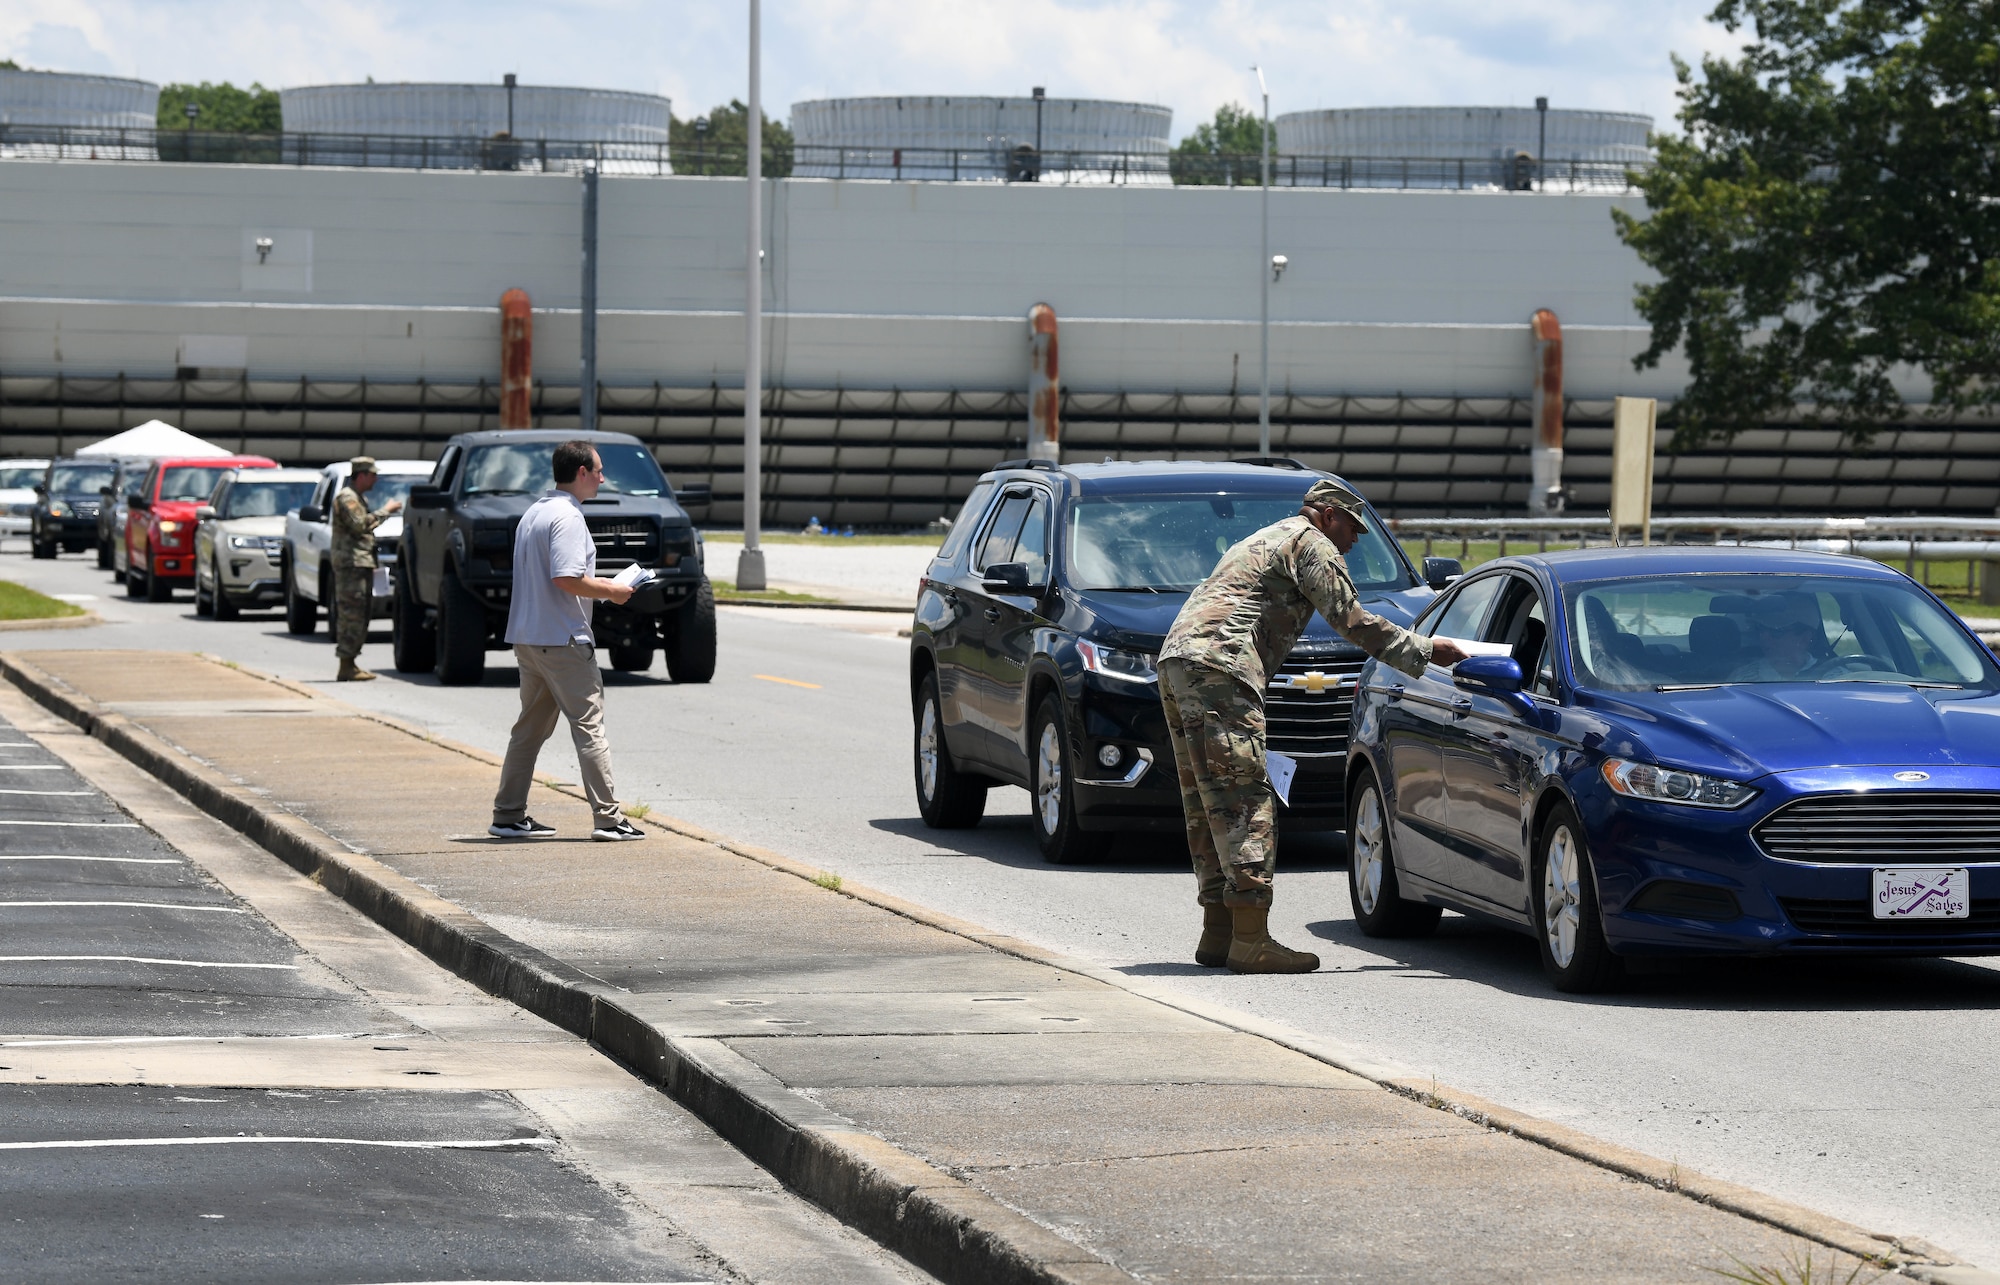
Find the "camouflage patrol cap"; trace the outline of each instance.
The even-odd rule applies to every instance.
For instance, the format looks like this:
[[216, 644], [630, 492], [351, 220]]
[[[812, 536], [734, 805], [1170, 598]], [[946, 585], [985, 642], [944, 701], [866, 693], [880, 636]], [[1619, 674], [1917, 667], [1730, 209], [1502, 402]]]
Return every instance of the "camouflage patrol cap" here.
[[365, 456], [357, 456], [350, 459], [350, 473], [356, 475], [364, 473], [374, 474], [378, 472], [376, 461], [373, 457]]
[[1323, 479], [1313, 484], [1304, 497], [1303, 504], [1310, 506], [1330, 506], [1340, 510], [1349, 516], [1363, 533], [1368, 530], [1368, 516], [1365, 503], [1360, 495], [1341, 483], [1328, 479]]

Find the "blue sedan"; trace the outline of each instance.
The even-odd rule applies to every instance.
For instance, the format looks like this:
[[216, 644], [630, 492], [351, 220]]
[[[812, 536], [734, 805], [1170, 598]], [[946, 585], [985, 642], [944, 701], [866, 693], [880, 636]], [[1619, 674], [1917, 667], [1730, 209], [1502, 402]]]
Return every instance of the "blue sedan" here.
[[1853, 953], [2000, 954], [2000, 667], [1962, 621], [1902, 573], [1863, 559], [1756, 549], [1611, 548], [1502, 559], [1479, 568], [1423, 611], [1417, 631], [1475, 641], [1483, 654], [1415, 680], [1372, 661], [1360, 677], [1348, 768], [1351, 901], [1360, 930], [1377, 938], [1429, 933], [1446, 907], [1532, 934], [1554, 986], [1579, 993], [1613, 986], [1633, 955]]

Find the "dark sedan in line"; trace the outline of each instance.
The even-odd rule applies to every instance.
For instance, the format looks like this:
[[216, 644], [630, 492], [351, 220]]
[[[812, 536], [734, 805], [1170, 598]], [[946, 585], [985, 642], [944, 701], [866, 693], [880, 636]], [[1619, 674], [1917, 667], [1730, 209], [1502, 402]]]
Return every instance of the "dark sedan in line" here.
[[1756, 549], [1612, 548], [1504, 559], [1479, 568], [1422, 613], [1418, 632], [1475, 640], [1483, 654], [1415, 681], [1373, 662], [1362, 673], [1348, 765], [1352, 908], [1363, 932], [1378, 936], [1424, 934], [1447, 907], [1533, 934], [1556, 987], [1581, 992], [1614, 985], [1627, 958], [1646, 954], [1861, 952], [1962, 955], [2000, 953], [2000, 668], [1976, 636], [1932, 595], [1898, 571], [1863, 559]]

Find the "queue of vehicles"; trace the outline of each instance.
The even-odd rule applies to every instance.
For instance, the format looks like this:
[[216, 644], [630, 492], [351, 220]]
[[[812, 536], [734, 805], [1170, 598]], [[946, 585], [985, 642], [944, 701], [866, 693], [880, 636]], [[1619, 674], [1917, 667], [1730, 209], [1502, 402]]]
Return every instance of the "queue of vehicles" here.
[[[166, 603], [177, 589], [192, 589], [198, 616], [229, 622], [245, 610], [282, 608], [291, 634], [312, 634], [323, 609], [334, 626], [331, 509], [350, 472], [346, 461], [315, 470], [281, 468], [271, 459], [252, 455], [0, 460], [0, 480], [27, 498], [15, 501], [0, 489], [0, 534], [27, 535], [38, 558], [96, 547], [98, 561], [131, 597]], [[376, 527], [376, 560], [370, 617], [392, 619], [396, 668], [405, 673], [431, 672], [448, 685], [478, 682], [488, 650], [503, 648], [511, 581], [514, 528], [533, 499], [552, 485], [550, 458], [557, 443], [579, 436], [571, 430], [463, 433], [445, 442], [439, 461], [380, 460], [377, 482], [363, 500], [375, 512], [396, 499], [406, 507]], [[705, 573], [704, 547], [684, 505], [707, 503], [706, 487], [674, 490], [643, 443], [624, 433], [592, 433], [607, 473], [598, 497], [584, 503], [601, 575], [610, 576], [636, 565], [650, 574], [627, 604], [595, 603], [594, 628], [614, 669], [644, 672], [662, 650], [674, 682], [708, 682], [715, 671], [714, 593]]]

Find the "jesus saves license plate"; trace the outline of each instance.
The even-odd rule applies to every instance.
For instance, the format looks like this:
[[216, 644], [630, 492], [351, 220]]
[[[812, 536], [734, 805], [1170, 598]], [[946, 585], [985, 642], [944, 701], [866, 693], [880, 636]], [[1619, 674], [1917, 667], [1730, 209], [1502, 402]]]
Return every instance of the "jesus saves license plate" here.
[[1878, 868], [1873, 871], [1871, 903], [1874, 919], [1963, 919], [1970, 917], [1969, 874], [1967, 868]]

